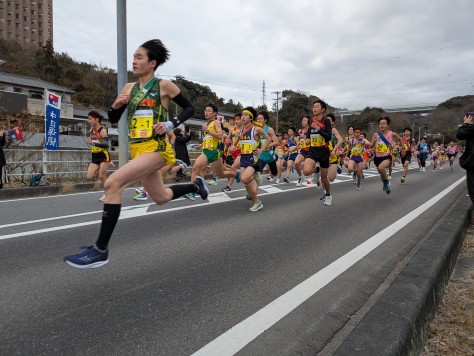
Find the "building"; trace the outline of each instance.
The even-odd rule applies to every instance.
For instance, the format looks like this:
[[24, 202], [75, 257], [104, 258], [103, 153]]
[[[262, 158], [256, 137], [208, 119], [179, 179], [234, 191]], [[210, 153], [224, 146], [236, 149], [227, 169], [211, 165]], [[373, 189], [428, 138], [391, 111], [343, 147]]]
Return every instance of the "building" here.
[[49, 39], [53, 44], [53, 7], [52, 0], [0, 0], [0, 38], [8, 40], [14, 40], [24, 48], [28, 48], [35, 49], [43, 47]]

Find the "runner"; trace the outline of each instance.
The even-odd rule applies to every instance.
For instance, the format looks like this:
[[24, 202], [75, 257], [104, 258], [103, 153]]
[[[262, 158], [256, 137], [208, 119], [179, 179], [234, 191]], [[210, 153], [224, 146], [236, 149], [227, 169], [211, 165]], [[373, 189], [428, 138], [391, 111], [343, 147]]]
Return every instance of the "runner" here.
[[[121, 192], [130, 185], [141, 180], [146, 190], [157, 204], [162, 205], [189, 192], [196, 192], [205, 200], [208, 196], [208, 191], [203, 178], [197, 178], [194, 183], [175, 185], [166, 188], [159, 170], [165, 165], [174, 163], [175, 159], [171, 146], [165, 139], [166, 133], [178, 126], [192, 116], [194, 112], [194, 107], [175, 84], [168, 80], [157, 79], [154, 74], [158, 66], [162, 65], [168, 58], [168, 51], [160, 40], [155, 39], [146, 42], [135, 51], [133, 59], [133, 73], [139, 78], [138, 82], [127, 83], [115, 100], [108, 113], [109, 121], [117, 124], [128, 105], [128, 122], [130, 141], [130, 154], [133, 159], [116, 171], [105, 181], [105, 200], [101, 226], [99, 235], [94, 245], [85, 247], [81, 253], [67, 256], [63, 259], [70, 265], [79, 268], [96, 268], [102, 266], [108, 262], [108, 250], [109, 242], [119, 217], [121, 209]], [[165, 122], [165, 119], [171, 100], [184, 109], [177, 117]]]
[[446, 148], [444, 144], [440, 144], [439, 153], [439, 158], [440, 170], [442, 170], [447, 157], [447, 152]]
[[[237, 139], [239, 134], [242, 127], [242, 121], [241, 119], [242, 113], [239, 113], [234, 116], [235, 125], [232, 131], [230, 136], [231, 140], [231, 145], [227, 150], [232, 154], [233, 162], [231, 168], [232, 171], [240, 171], [240, 161], [241, 149], [240, 144]], [[227, 192], [231, 191], [233, 185], [236, 178], [230, 177], [228, 185], [221, 190]]]
[[[208, 122], [201, 127], [204, 135], [203, 142], [201, 146], [202, 150], [201, 154], [194, 163], [191, 176], [191, 181], [195, 180], [210, 163], [211, 165], [212, 172], [214, 176], [229, 178], [236, 178], [237, 183], [240, 183], [239, 174], [241, 173], [229, 170], [225, 170], [224, 164], [221, 158], [221, 152], [218, 147], [221, 141], [223, 133], [221, 122], [217, 119], [218, 109], [216, 105], [210, 102], [205, 108], [204, 113]], [[186, 197], [191, 200], [195, 200], [195, 192], [187, 193]]]
[[[270, 175], [274, 176], [278, 175], [277, 158], [275, 154], [274, 149], [278, 144], [278, 139], [275, 133], [274, 129], [267, 125], [269, 118], [269, 111], [263, 110], [258, 113], [257, 117], [257, 121], [261, 126], [264, 132], [271, 137], [271, 141], [266, 150], [262, 152], [259, 158], [262, 161], [269, 167]], [[260, 141], [260, 148], [265, 146], [266, 140], [265, 136], [261, 136]]]
[[411, 136], [412, 132], [412, 128], [407, 127], [403, 130], [404, 134], [402, 137], [401, 162], [403, 166], [403, 174], [401, 178], [401, 183], [405, 182], [412, 156], [412, 152], [414, 152], [415, 148], [415, 142]]
[[[114, 167], [114, 164], [111, 162], [109, 152], [108, 153], [109, 143], [108, 136], [106, 128], [101, 125], [103, 117], [101, 114], [96, 111], [90, 111], [88, 114], [88, 121], [91, 127], [90, 132], [90, 137], [88, 142], [91, 146], [92, 156], [91, 162], [89, 165], [86, 177], [89, 180], [95, 180], [98, 176], [102, 189], [107, 178], [106, 174], [109, 167]], [[105, 200], [105, 194], [98, 200], [103, 201]]]
[[453, 168], [454, 161], [459, 151], [459, 149], [457, 145], [455, 145], [454, 141], [452, 141], [448, 144], [447, 151], [447, 155], [449, 162], [451, 171]]
[[325, 116], [331, 119], [331, 123], [332, 129], [332, 136], [329, 145], [330, 152], [330, 156], [329, 161], [330, 165], [328, 173], [328, 178], [331, 183], [336, 179], [337, 174], [343, 173], [340, 167], [340, 158], [338, 153], [343, 143], [343, 139], [338, 131], [335, 126], [335, 118], [334, 114], [330, 113]]
[[275, 148], [275, 153], [277, 157], [277, 178], [275, 182], [276, 184], [280, 184], [280, 179], [282, 175], [283, 171], [283, 166], [286, 161], [288, 157], [288, 147], [285, 139], [281, 137], [281, 135], [280, 134], [276, 134], [277, 140], [278, 140], [278, 144]]
[[[402, 142], [399, 135], [389, 129], [389, 126], [391, 121], [388, 116], [378, 118], [379, 131], [373, 135], [371, 146], [373, 149], [375, 146], [375, 155], [374, 162], [381, 177], [383, 184], [383, 190], [388, 194], [390, 193], [391, 189], [390, 183], [388, 179], [386, 170], [391, 164], [391, 149], [392, 149], [394, 140], [400, 144]], [[405, 154], [404, 150], [401, 154]]]
[[417, 147], [418, 155], [418, 160], [419, 158], [421, 168], [420, 169], [421, 172], [426, 172], [425, 165], [426, 167], [426, 161], [429, 155], [430, 151], [430, 147], [426, 141], [426, 137], [422, 137]]
[[294, 169], [295, 165], [295, 161], [298, 155], [299, 143], [299, 139], [295, 135], [296, 131], [296, 127], [289, 127], [288, 132], [287, 147], [288, 145], [288, 155], [287, 164], [286, 177], [283, 179], [285, 183], [290, 183], [289, 177], [292, 170]]
[[[263, 205], [258, 196], [258, 190], [257, 183], [255, 179], [255, 173], [258, 173], [265, 167], [266, 163], [261, 160], [260, 157], [268, 148], [268, 147], [272, 142], [272, 138], [261, 127], [254, 125], [253, 120], [257, 115], [255, 109], [252, 107], [246, 107], [242, 112], [242, 123], [243, 127], [240, 132], [238, 139], [241, 145], [241, 160], [240, 165], [241, 179], [245, 186], [247, 192], [254, 204], [248, 211], [255, 212], [262, 209]], [[260, 137], [265, 137], [265, 143], [260, 146]]]
[[362, 172], [364, 167], [364, 163], [363, 156], [365, 152], [365, 146], [369, 145], [370, 147], [370, 142], [361, 136], [361, 129], [358, 127], [354, 127], [353, 131], [354, 135], [349, 141], [348, 149], [347, 150], [346, 155], [349, 156], [348, 169], [348, 173], [356, 172], [356, 189], [359, 190], [361, 189], [361, 184]]
[[[341, 156], [340, 151], [344, 142], [341, 135], [335, 127], [335, 118], [334, 114], [330, 113], [325, 116], [331, 120], [332, 131], [332, 135], [331, 139], [329, 143], [330, 155], [329, 161], [328, 178], [329, 182], [333, 182], [336, 178], [342, 171], [340, 167], [341, 162]], [[326, 197], [326, 192], [324, 192], [320, 199], [324, 201]], [[317, 186], [319, 189], [319, 184]], [[319, 169], [319, 167], [316, 168]]]
[[437, 166], [439, 153], [439, 147], [438, 142], [434, 142], [433, 146], [431, 150], [431, 157], [430, 164], [432, 165], [432, 169], [434, 172]]
[[[309, 153], [309, 139], [306, 139], [307, 134], [309, 127], [310, 116], [306, 115], [302, 117], [302, 128], [298, 132], [299, 147], [300, 147], [297, 157], [295, 161], [295, 166], [298, 176], [297, 187], [302, 186], [303, 179], [302, 172], [302, 166]], [[310, 179], [311, 181], [311, 176]]]
[[332, 197], [330, 191], [330, 185], [328, 177], [329, 162], [330, 154], [329, 143], [332, 137], [332, 127], [330, 118], [324, 117], [323, 119], [323, 115], [327, 109], [327, 106], [325, 102], [319, 99], [313, 102], [312, 110], [313, 112], [313, 117], [310, 124], [310, 128], [307, 134], [310, 141], [310, 146], [308, 158], [304, 162], [304, 166], [303, 173], [307, 176], [311, 175], [315, 170], [316, 163], [319, 162], [320, 166], [320, 170], [321, 182], [325, 190], [325, 194], [324, 205], [329, 206], [332, 204]]

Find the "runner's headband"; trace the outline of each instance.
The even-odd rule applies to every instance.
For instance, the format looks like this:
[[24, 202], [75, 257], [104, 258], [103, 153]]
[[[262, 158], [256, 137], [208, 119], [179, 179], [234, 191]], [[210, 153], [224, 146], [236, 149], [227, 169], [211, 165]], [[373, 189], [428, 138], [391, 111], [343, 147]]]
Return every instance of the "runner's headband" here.
[[249, 115], [253, 120], [253, 115], [251, 111], [247, 110], [243, 110], [242, 114], [243, 113], [244, 113]]

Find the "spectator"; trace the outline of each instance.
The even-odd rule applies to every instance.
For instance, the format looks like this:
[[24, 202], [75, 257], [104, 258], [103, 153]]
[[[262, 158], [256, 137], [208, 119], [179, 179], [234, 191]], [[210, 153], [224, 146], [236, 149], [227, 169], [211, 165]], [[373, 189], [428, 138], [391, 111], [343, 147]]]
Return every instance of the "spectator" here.
[[462, 167], [466, 170], [466, 176], [468, 192], [470, 198], [474, 203], [474, 156], [468, 157], [473, 154], [474, 146], [474, 127], [473, 122], [474, 116], [474, 112], [465, 114], [467, 115], [464, 118], [464, 124], [459, 127], [457, 132], [456, 137], [461, 140], [466, 140], [465, 150], [463, 154], [460, 158], [460, 163]]
[[[185, 134], [179, 127], [174, 130], [175, 140], [174, 145], [175, 155], [176, 159], [183, 161], [186, 165], [190, 166], [191, 164], [189, 156], [187, 149], [187, 144], [191, 139], [189, 129], [188, 131], [189, 126], [186, 126]], [[177, 176], [183, 176], [184, 173], [181, 168], [177, 173]]]
[[3, 149], [4, 144], [5, 146], [7, 133], [4, 129], [0, 130], [0, 189], [2, 189], [4, 184], [6, 184], [9, 182], [6, 170], [6, 160], [5, 155]]

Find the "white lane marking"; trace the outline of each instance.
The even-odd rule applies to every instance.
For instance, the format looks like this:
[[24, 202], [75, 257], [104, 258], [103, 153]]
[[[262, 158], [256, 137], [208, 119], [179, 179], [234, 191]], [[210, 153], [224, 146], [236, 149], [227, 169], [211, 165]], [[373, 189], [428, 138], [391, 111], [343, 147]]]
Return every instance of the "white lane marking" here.
[[439, 201], [465, 180], [464, 176], [428, 201], [367, 240], [363, 243], [304, 281], [269, 304], [230, 329], [194, 353], [192, 356], [216, 356], [233, 355], [239, 351], [265, 331], [271, 327], [324, 287], [329, 283], [383, 243], [396, 233]]
[[280, 189], [272, 185], [267, 185], [263, 186], [259, 186], [260, 189], [266, 191], [268, 193], [278, 193], [282, 191], [282, 189]]
[[219, 192], [221, 193], [210, 194], [208, 198], [209, 203], [214, 204], [212, 203], [217, 203], [230, 201], [233, 200], [233, 199], [223, 192]]
[[[199, 204], [195, 204], [182, 207], [169, 208], [150, 212], [146, 211], [148, 207], [156, 204], [152, 203], [132, 206], [122, 208], [121, 215], [119, 220], [138, 217], [142, 216], [169, 212], [172, 211], [199, 207], [206, 204], [216, 204], [226, 202], [233, 200], [238, 200], [245, 199], [245, 197], [238, 197], [232, 198], [228, 197], [226, 193], [221, 192], [219, 193], [213, 193], [208, 196], [212, 199], [208, 202]], [[101, 219], [92, 221], [72, 224], [23, 232], [16, 233], [0, 236], [0, 240], [56, 231], [101, 223]], [[0, 226], [0, 228], [17, 226], [49, 221], [89, 215], [94, 214], [99, 214], [103, 211], [101, 209], [100, 211], [81, 213], [58, 217], [55, 217], [3, 225]], [[263, 189], [263, 187], [272, 187], [276, 189], [266, 188], [271, 192], [259, 193], [259, 196], [289, 192], [295, 190], [299, 190], [303, 187], [311, 188], [317, 186], [314, 184], [309, 185], [305, 184], [301, 187], [297, 187], [286, 189], [281, 189], [274, 187], [280, 185], [286, 185], [289, 183], [281, 183], [277, 184], [261, 186], [259, 188]], [[225, 194], [228, 198], [213, 199], [213, 196]], [[342, 183], [350, 180], [340, 181], [335, 180], [332, 184], [337, 183]], [[174, 201], [184, 200], [184, 198], [179, 198]], [[240, 191], [246, 189], [239, 189], [234, 191]], [[146, 207], [146, 209], [141, 209], [141, 207]], [[133, 210], [133, 212], [128, 212], [128, 210]]]

